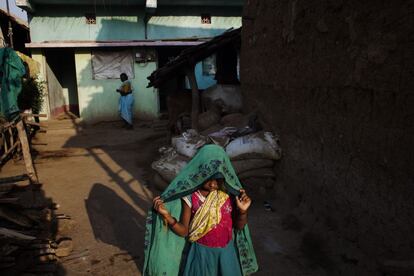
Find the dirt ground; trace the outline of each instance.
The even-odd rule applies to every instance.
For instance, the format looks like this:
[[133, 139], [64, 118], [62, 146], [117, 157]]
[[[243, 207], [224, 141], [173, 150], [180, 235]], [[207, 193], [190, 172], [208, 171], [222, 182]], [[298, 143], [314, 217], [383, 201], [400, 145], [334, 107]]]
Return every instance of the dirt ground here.
[[[143, 262], [143, 240], [145, 228], [145, 217], [152, 198], [157, 192], [152, 190], [150, 179], [150, 164], [158, 155], [157, 149], [167, 143], [164, 132], [155, 131], [143, 123], [137, 124], [133, 131], [121, 129], [120, 122], [102, 123], [91, 126], [83, 126], [79, 121], [67, 119], [59, 121], [49, 121], [47, 133], [39, 133], [33, 141], [34, 149], [38, 152], [35, 158], [35, 165], [46, 195], [59, 205], [57, 212], [71, 216], [71, 220], [61, 220], [60, 231], [62, 236], [70, 236], [74, 242], [74, 250], [72, 255], [62, 260], [59, 275], [141, 275]], [[256, 275], [327, 275], [322, 269], [315, 267], [301, 254], [300, 245], [302, 238], [300, 231], [286, 230], [282, 225], [281, 215], [276, 212], [266, 211], [263, 206], [263, 198], [253, 197], [253, 203], [249, 217], [249, 222], [260, 269]], [[10, 161], [1, 170], [1, 176], [21, 174], [24, 170], [23, 164]]]

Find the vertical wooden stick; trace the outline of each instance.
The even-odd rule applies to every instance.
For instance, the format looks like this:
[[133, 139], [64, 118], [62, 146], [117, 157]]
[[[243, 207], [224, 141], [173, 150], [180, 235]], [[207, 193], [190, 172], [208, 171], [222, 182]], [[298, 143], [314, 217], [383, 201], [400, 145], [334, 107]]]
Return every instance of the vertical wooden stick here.
[[195, 66], [190, 66], [192, 67], [187, 68], [186, 73], [187, 76], [192, 90], [192, 112], [191, 116], [192, 122], [192, 128], [198, 131], [198, 120], [199, 110], [200, 100], [198, 87], [196, 79], [194, 69], [195, 71]]
[[22, 150], [26, 169], [29, 177], [32, 184], [39, 184], [37, 175], [33, 165], [30, 149], [26, 131], [23, 122], [23, 120], [20, 120], [16, 125], [16, 127], [18, 131], [19, 138], [21, 145]]

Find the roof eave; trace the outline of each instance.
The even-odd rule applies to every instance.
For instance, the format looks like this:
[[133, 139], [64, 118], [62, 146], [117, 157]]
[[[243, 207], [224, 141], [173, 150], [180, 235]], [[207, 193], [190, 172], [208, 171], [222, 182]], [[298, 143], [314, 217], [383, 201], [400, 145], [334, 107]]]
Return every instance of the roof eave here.
[[205, 42], [206, 40], [148, 40], [144, 40], [140, 41], [54, 41], [36, 42], [26, 43], [25, 46], [32, 49], [39, 48], [91, 48], [114, 47], [152, 47], [175, 46], [193, 46], [201, 44]]
[[35, 5], [29, 0], [15, 0], [16, 5], [20, 8], [30, 13], [34, 13], [35, 11]]

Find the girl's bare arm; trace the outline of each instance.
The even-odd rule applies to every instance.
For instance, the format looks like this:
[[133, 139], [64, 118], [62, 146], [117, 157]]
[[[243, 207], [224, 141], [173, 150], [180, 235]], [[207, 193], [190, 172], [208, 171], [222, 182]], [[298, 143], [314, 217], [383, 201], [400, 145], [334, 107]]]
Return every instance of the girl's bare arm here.
[[163, 218], [167, 223], [172, 231], [178, 235], [184, 237], [188, 235], [189, 228], [189, 224], [191, 217], [191, 209], [182, 199], [182, 211], [181, 216], [179, 221], [175, 218], [170, 215], [168, 211], [165, 207], [162, 200], [158, 197], [157, 197], [153, 200], [154, 204], [154, 208]]
[[239, 196], [236, 197], [236, 201], [237, 209], [235, 216], [235, 225], [236, 229], [240, 230], [244, 228], [244, 227], [247, 223], [247, 216], [248, 210], [251, 204], [251, 200], [247, 195], [244, 189], [241, 189], [240, 192]]

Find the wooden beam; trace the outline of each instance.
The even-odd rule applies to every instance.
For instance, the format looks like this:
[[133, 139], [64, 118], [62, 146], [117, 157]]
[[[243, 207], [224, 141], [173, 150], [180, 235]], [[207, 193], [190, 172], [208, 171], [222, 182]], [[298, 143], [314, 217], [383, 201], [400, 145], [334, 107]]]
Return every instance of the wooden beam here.
[[20, 113], [20, 116], [23, 117], [39, 117], [46, 118], [47, 116], [47, 114], [41, 114], [25, 113]]
[[1, 28], [0, 29], [0, 48], [4, 48], [6, 46], [6, 42]]
[[34, 167], [31, 155], [30, 148], [25, 127], [22, 120], [20, 120], [16, 125], [16, 127], [18, 131], [19, 138], [22, 149], [25, 164], [26, 170], [32, 184], [39, 184], [38, 178]]
[[156, 70], [147, 78], [149, 81], [147, 87], [152, 87], [159, 88], [159, 86], [167, 80], [171, 78], [176, 77], [178, 73], [182, 73], [189, 64], [195, 64], [200, 61], [206, 58], [220, 49], [229, 45], [230, 44], [240, 44], [241, 38], [241, 27], [239, 29], [228, 31], [202, 44], [196, 46], [190, 47], [182, 51], [179, 56], [162, 67]]
[[43, 125], [43, 124], [30, 121], [26, 121], [26, 124], [39, 127], [40, 129], [40, 127], [42, 128], [46, 128], [48, 127]]
[[192, 129], [194, 129], [198, 131], [198, 120], [199, 112], [200, 100], [198, 87], [197, 82], [195, 75], [195, 67], [196, 66], [192, 65], [186, 69], [186, 74], [189, 81], [192, 92], [192, 112], [191, 116], [192, 122]]
[[22, 240], [35, 240], [36, 238], [37, 237], [27, 235], [11, 229], [0, 227], [0, 235], [3, 236], [12, 238]]
[[7, 158], [9, 154], [10, 154], [18, 147], [19, 143], [17, 140], [10, 148], [6, 147], [5, 146], [5, 151], [3, 155], [0, 158], [0, 165], [3, 161], [3, 160]]
[[16, 6], [17, 6], [22, 9], [30, 13], [34, 13], [35, 11], [35, 7], [33, 3], [30, 2], [32, 1], [26, 0], [15, 0]]
[[12, 176], [10, 177], [0, 178], [0, 184], [6, 184], [18, 182], [29, 180], [29, 179], [28, 175], [24, 174], [25, 175]]

